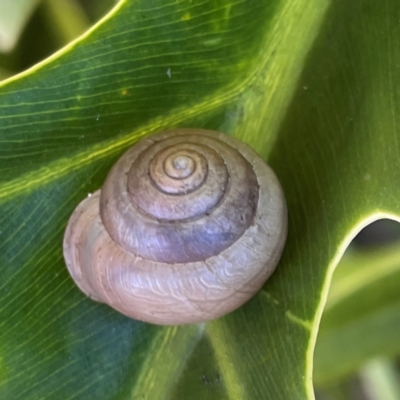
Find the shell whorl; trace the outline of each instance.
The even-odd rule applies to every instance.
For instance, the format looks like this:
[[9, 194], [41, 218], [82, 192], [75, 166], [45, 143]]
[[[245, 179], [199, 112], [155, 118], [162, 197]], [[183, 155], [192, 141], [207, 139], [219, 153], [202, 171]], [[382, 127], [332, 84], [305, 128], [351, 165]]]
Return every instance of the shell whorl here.
[[94, 299], [108, 304], [128, 316], [158, 324], [176, 324], [198, 322], [218, 317], [238, 307], [254, 295], [273, 271], [280, 257], [286, 237], [286, 206], [282, 190], [274, 173], [250, 148], [235, 139], [217, 132], [195, 129], [180, 129], [157, 134], [144, 139], [127, 151], [112, 168], [101, 190], [82, 202], [71, 217], [64, 239], [64, 255], [69, 271], [81, 290]]
[[[126, 250], [146, 259], [168, 263], [181, 263], [204, 260], [223, 251], [238, 239], [250, 225], [254, 217], [258, 194], [258, 186], [256, 177], [250, 163], [235, 149], [228, 144], [211, 136], [189, 132], [175, 133], [145, 140], [132, 148], [120, 159], [111, 171], [102, 189], [101, 198], [101, 212], [104, 223], [112, 238]], [[183, 168], [174, 168], [174, 163]]]

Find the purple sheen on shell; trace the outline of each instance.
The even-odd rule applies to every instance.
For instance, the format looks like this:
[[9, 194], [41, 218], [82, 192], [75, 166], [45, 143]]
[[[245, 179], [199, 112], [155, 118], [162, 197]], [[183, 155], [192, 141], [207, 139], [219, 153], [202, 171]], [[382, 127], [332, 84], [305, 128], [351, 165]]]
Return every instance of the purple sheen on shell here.
[[90, 298], [107, 304], [129, 317], [157, 324], [170, 325], [201, 322], [220, 317], [238, 308], [257, 293], [274, 270], [281, 256], [287, 235], [287, 210], [283, 191], [275, 174], [253, 150], [238, 140], [218, 132], [199, 129], [176, 129], [147, 137], [136, 144], [121, 157], [110, 171], [102, 188], [79, 204], [70, 219], [64, 236], [64, 257], [69, 271], [76, 284]]

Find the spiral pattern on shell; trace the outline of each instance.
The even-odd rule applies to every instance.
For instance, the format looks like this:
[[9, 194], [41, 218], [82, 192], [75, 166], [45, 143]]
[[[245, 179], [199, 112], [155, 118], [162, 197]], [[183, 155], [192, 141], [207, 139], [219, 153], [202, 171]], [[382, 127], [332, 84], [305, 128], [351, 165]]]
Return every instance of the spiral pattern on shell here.
[[198, 322], [219, 317], [237, 308], [256, 293], [273, 271], [279, 260], [286, 239], [287, 219], [286, 205], [281, 187], [273, 171], [247, 146], [233, 138], [217, 132], [195, 129], [177, 129], [147, 137], [128, 150], [112, 168], [101, 190], [84, 200], [71, 216], [64, 238], [64, 257], [71, 275], [82, 291], [95, 300], [104, 302], [130, 317], [158, 324], [178, 324]]

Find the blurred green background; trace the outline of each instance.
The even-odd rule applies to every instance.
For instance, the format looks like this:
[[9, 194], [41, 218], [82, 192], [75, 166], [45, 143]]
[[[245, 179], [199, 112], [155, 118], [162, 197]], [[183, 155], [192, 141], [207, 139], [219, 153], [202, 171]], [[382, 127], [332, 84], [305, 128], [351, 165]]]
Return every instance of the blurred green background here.
[[[400, 293], [400, 225], [393, 221], [381, 220], [365, 228], [353, 241], [335, 272], [331, 290], [317, 343], [314, 369], [316, 398], [320, 400], [400, 400]], [[0, 0], [0, 80], [10, 77], [26, 69], [47, 57], [84, 32], [116, 4], [116, 0]]]
[[18, 0], [12, 1], [0, 0], [0, 80], [26, 69], [47, 57], [84, 32], [116, 4], [117, 0]]

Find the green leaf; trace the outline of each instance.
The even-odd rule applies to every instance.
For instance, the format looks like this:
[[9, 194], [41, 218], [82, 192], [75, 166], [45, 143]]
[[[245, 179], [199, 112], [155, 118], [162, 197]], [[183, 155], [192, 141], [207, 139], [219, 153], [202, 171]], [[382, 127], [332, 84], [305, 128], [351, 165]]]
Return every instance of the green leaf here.
[[[386, 216], [399, 219], [399, 141], [400, 7], [397, 0], [335, 0], [210, 1], [125, 0], [84, 36], [37, 67], [3, 84], [0, 90], [0, 247], [1, 295], [0, 397], [18, 399], [219, 399], [312, 400], [312, 353], [319, 320], [334, 268], [354, 234], [369, 221]], [[175, 126], [202, 127], [224, 131], [249, 143], [272, 165], [283, 185], [289, 207], [289, 236], [280, 266], [261, 292], [245, 306], [223, 318], [200, 326], [158, 327], [131, 320], [82, 296], [69, 277], [62, 258], [61, 243], [68, 217], [80, 200], [100, 187], [112, 163], [133, 143], [146, 134]]]
[[0, 52], [7, 52], [12, 50], [16, 44], [25, 25], [35, 8], [39, 2], [39, 0], [16, 0], [12, 1], [6, 0], [0, 0]]
[[324, 314], [322, 319], [316, 347], [314, 376], [316, 385], [324, 385], [356, 371], [369, 359], [381, 356], [392, 356], [400, 353], [400, 295], [399, 291], [400, 273], [400, 255], [398, 244], [383, 249], [364, 251], [352, 251], [345, 255], [335, 272]]

